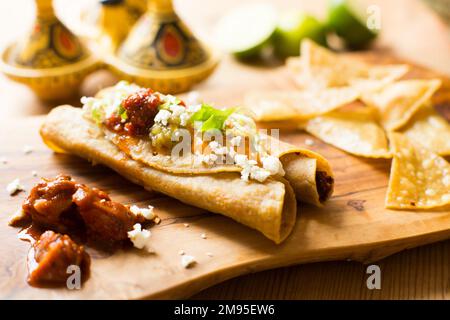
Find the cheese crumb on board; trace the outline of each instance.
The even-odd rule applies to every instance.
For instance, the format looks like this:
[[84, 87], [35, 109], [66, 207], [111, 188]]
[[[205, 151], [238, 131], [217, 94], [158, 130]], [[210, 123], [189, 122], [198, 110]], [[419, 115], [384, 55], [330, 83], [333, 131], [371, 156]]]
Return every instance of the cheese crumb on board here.
[[137, 223], [133, 226], [133, 230], [128, 232], [128, 236], [129, 238], [132, 242], [135, 248], [142, 249], [146, 247], [150, 250], [152, 249], [148, 246], [148, 242], [151, 235], [151, 231], [144, 229], [143, 230], [141, 224]]
[[153, 211], [154, 207], [150, 206], [147, 207], [149, 208], [139, 208], [138, 206], [134, 205], [133, 204], [130, 208], [130, 210], [133, 214], [137, 216], [140, 215], [144, 217], [145, 219], [149, 220], [153, 220], [155, 217], [155, 215]]
[[31, 154], [29, 153], [33, 152], [34, 148], [33, 147], [29, 145], [25, 145], [23, 148], [24, 155], [25, 154]]
[[17, 192], [24, 191], [25, 189], [23, 185], [21, 184], [19, 179], [15, 179], [7, 185], [6, 189], [10, 196], [12, 196], [16, 194]]
[[189, 268], [195, 265], [196, 263], [196, 261], [194, 257], [189, 255], [182, 255], [181, 260], [181, 265], [185, 268]]
[[202, 239], [207, 239], [207, 237], [205, 233], [202, 233], [201, 236]]

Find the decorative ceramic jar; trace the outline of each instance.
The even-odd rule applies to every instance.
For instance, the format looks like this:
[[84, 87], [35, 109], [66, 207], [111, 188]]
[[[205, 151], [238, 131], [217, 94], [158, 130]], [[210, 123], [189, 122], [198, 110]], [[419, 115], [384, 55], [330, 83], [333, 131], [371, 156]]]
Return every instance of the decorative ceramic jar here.
[[148, 0], [148, 10], [137, 22], [123, 42], [118, 46], [116, 50], [107, 56], [106, 62], [118, 77], [166, 93], [175, 93], [188, 90], [191, 86], [203, 80], [209, 76], [217, 65], [219, 60], [216, 52], [207, 47], [194, 36], [187, 26], [183, 23], [175, 12], [171, 0]]
[[8, 46], [2, 51], [0, 65], [2, 71], [9, 77], [28, 86], [41, 98], [47, 100], [61, 100], [76, 95], [82, 80], [90, 73], [99, 67], [99, 63], [97, 59], [79, 39], [56, 17], [51, 0], [35, 0], [36, 6], [36, 17], [30, 32], [16, 42]]

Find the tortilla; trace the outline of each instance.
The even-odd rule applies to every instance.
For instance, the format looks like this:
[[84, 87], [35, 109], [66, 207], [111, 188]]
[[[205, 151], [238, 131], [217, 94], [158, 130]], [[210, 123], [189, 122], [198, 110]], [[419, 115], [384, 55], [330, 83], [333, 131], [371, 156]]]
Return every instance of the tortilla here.
[[426, 105], [421, 108], [401, 131], [405, 135], [412, 141], [415, 141], [422, 144], [435, 153], [442, 156], [450, 156], [450, 125], [447, 120], [440, 115], [433, 107], [432, 105]]
[[82, 117], [82, 110], [69, 106], [61, 106], [52, 110], [46, 118], [41, 128], [40, 132], [43, 139], [50, 147], [57, 147], [57, 151], [61, 150], [85, 158], [94, 163], [104, 164], [135, 183], [142, 185], [147, 189], [158, 191], [181, 201], [212, 212], [222, 214], [259, 231], [276, 243], [282, 242], [290, 234], [296, 219], [296, 201], [294, 193], [289, 183], [284, 179], [277, 180], [270, 178], [263, 183], [251, 181], [246, 182], [240, 179], [240, 173], [217, 173], [205, 175], [173, 174], [152, 168], [130, 158], [104, 137], [104, 132], [94, 123]]
[[394, 157], [391, 169], [390, 177], [386, 199], [386, 207], [394, 209], [426, 209], [445, 206], [450, 204], [450, 164], [443, 158], [437, 155], [430, 150], [410, 140], [405, 136], [399, 133], [391, 133], [389, 137], [393, 148], [393, 153]]
[[380, 120], [385, 129], [389, 131], [397, 130], [406, 124], [422, 105], [428, 101], [441, 85], [441, 81], [437, 78], [432, 80], [405, 80], [396, 82], [389, 85], [378, 91], [363, 94], [361, 98], [363, 102], [370, 106], [376, 107], [380, 113]]
[[345, 87], [341, 88], [335, 88], [316, 91], [275, 91], [255, 92], [247, 94], [245, 98], [245, 107], [253, 112], [256, 121], [275, 121], [297, 119], [302, 120], [312, 118], [319, 115], [324, 114], [356, 100], [359, 96], [359, 92], [352, 88]]
[[301, 56], [298, 58], [288, 58], [287, 65], [293, 75], [296, 82], [301, 88], [306, 88], [318, 90], [329, 88], [349, 86], [361, 92], [365, 92], [379, 89], [403, 76], [408, 70], [408, 65], [372, 65], [365, 63], [358, 59], [346, 56], [342, 56], [324, 48], [309, 39], [304, 39], [301, 44]]
[[373, 116], [371, 109], [362, 107], [361, 109], [348, 111], [335, 111], [325, 115], [309, 120], [306, 126], [306, 131], [320, 139], [338, 148], [354, 155], [372, 158], [391, 158], [386, 136], [382, 128], [378, 125]]
[[329, 163], [324, 157], [310, 150], [301, 148], [278, 140], [266, 135], [271, 155], [278, 157], [283, 165], [285, 173], [284, 178], [289, 182], [293, 189], [297, 198], [301, 201], [309, 203], [320, 207], [330, 197], [333, 192], [334, 186], [334, 176]]

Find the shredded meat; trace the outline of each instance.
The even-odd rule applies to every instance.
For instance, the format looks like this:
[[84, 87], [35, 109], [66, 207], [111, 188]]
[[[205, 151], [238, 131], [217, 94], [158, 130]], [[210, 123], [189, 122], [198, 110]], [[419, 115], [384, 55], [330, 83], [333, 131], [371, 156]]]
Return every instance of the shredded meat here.
[[96, 188], [89, 188], [81, 184], [73, 196], [73, 200], [76, 205], [83, 220], [85, 222], [88, 234], [88, 238], [102, 241], [110, 244], [119, 241], [127, 240], [128, 237], [127, 232], [133, 229], [133, 224], [145, 222], [143, 216], [136, 216], [130, 212], [128, 208], [117, 202], [112, 201], [106, 193]]
[[334, 179], [332, 177], [328, 176], [326, 172], [321, 171], [317, 171], [316, 174], [316, 183], [319, 195], [319, 199], [321, 202], [325, 201], [329, 197], [332, 190], [332, 187]]
[[63, 175], [59, 175], [54, 179], [45, 179], [32, 188], [28, 197], [22, 205], [22, 209], [27, 216], [31, 217], [32, 221], [42, 226], [52, 228], [61, 232], [65, 232], [69, 229], [72, 229], [80, 226], [81, 222], [74, 209], [72, 197], [77, 188], [76, 182], [72, 181], [70, 176]]
[[141, 215], [134, 215], [129, 208], [117, 202], [112, 201], [108, 194], [96, 188], [90, 188], [73, 180], [69, 175], [59, 175], [53, 179], [44, 179], [33, 188], [22, 206], [23, 214], [15, 218], [14, 222], [31, 222], [31, 226], [27, 230], [27, 236], [22, 239], [32, 239], [33, 244], [28, 255], [28, 266], [29, 274], [28, 281], [32, 286], [64, 285], [68, 277], [67, 268], [72, 265], [80, 266], [82, 279], [86, 279], [89, 273], [90, 259], [83, 246], [78, 244], [73, 240], [85, 242], [86, 238], [92, 244], [98, 245], [105, 249], [112, 249], [128, 241], [128, 231], [133, 230], [134, 223], [144, 223], [146, 219]]
[[57, 285], [64, 284], [70, 274], [67, 273], [67, 268], [72, 265], [80, 267], [82, 280], [85, 280], [88, 276], [90, 264], [90, 257], [85, 251], [84, 247], [75, 243], [69, 236], [56, 233], [52, 231], [46, 231], [40, 236], [39, 240], [34, 243], [30, 250], [28, 257], [28, 272], [29, 270], [28, 282], [34, 286], [40, 286], [52, 284]]
[[133, 229], [134, 224], [146, 221], [141, 215], [137, 216], [130, 212], [129, 208], [117, 202], [112, 201], [110, 197], [104, 192], [96, 188], [90, 188], [83, 184], [80, 184], [72, 180], [70, 176], [60, 175], [53, 179], [45, 179], [34, 187], [22, 207], [26, 217], [31, 217], [32, 222], [49, 229], [63, 233], [73, 234], [73, 230], [82, 230], [87, 236], [89, 240], [102, 241], [104, 244], [113, 245], [117, 242], [128, 240], [127, 232]]

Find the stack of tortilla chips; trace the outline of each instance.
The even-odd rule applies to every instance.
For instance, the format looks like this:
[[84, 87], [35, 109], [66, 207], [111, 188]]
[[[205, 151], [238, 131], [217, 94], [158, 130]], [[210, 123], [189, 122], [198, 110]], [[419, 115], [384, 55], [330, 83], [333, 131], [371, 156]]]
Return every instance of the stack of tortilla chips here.
[[409, 69], [407, 65], [372, 65], [355, 58], [339, 55], [319, 46], [312, 41], [304, 40], [301, 47], [301, 57], [288, 60], [287, 65], [299, 87], [296, 91], [253, 92], [247, 95], [245, 105], [254, 115], [256, 120], [262, 122], [286, 121], [298, 123], [298, 127], [326, 142], [353, 155], [372, 158], [393, 158], [386, 202], [387, 208], [402, 209], [425, 209], [450, 205], [450, 165], [442, 156], [450, 156], [450, 124], [432, 107], [431, 98], [441, 86], [441, 79], [401, 79]]

